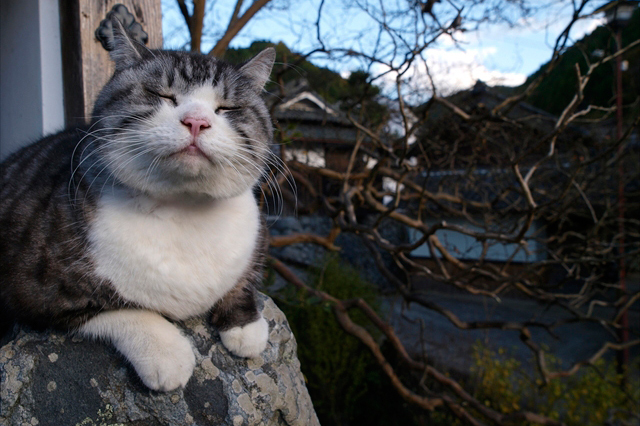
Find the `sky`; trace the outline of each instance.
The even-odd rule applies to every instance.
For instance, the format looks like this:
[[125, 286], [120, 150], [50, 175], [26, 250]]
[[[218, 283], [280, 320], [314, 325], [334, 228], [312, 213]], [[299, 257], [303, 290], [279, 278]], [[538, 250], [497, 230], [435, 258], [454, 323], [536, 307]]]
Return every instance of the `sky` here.
[[[538, 5], [547, 4], [544, 9], [525, 18], [517, 16], [512, 21], [518, 25], [497, 24], [487, 25], [479, 31], [456, 32], [455, 36], [456, 42], [447, 36], [440, 37], [439, 42], [425, 52], [425, 56], [438, 90], [445, 95], [455, 91], [471, 87], [478, 79], [492, 85], [516, 86], [522, 84], [528, 76], [550, 59], [554, 40], [570, 19], [571, 13], [570, 2], [564, 2], [540, 0], [532, 3]], [[292, 50], [302, 52], [317, 46], [315, 39], [315, 23], [320, 0], [272, 0], [270, 10], [261, 10], [232, 42], [232, 47], [246, 47], [254, 40], [282, 41]], [[325, 0], [321, 30], [328, 42], [343, 43], [348, 40], [356, 47], [364, 47], [374, 34], [366, 30], [372, 25], [366, 15], [352, 8], [346, 11], [334, 5], [348, 3], [350, 0]], [[166, 48], [182, 48], [188, 41], [188, 32], [175, 0], [162, 0], [163, 12], [163, 29]], [[223, 0], [209, 0], [204, 28], [221, 30], [225, 28], [235, 1]], [[577, 22], [571, 33], [571, 40], [577, 41], [603, 23], [603, 16], [597, 16]], [[319, 59], [311, 60], [317, 65], [326, 66], [346, 76], [361, 65], [352, 61], [340, 62]], [[410, 71], [415, 85], [425, 85], [424, 67], [419, 64]], [[203, 51], [210, 49], [216, 39], [214, 35], [203, 38]], [[401, 4], [404, 0], [384, 0], [384, 5]], [[604, 1], [594, 1], [590, 11], [601, 5]], [[383, 67], [372, 71], [384, 71]]]

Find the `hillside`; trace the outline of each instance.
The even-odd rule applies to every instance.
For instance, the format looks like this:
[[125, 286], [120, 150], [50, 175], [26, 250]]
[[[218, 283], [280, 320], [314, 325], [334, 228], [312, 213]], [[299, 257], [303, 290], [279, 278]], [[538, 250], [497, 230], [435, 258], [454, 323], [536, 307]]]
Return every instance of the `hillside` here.
[[[586, 56], [592, 62], [596, 62], [600, 59], [597, 55], [598, 51], [608, 55], [615, 51], [615, 40], [613, 34], [607, 26], [601, 26], [566, 50], [560, 62], [557, 66], [530, 97], [527, 102], [539, 108], [555, 115], [559, 115], [575, 94], [577, 78], [574, 65], [578, 63], [583, 73], [587, 68]], [[615, 103], [615, 61], [595, 69], [591, 80], [585, 88], [583, 106], [591, 104], [599, 106], [610, 106]], [[623, 101], [625, 105], [636, 104], [631, 106], [631, 110], [637, 110], [637, 105], [640, 94], [640, 48], [636, 47], [626, 54], [623, 58], [629, 62], [629, 67], [623, 74]], [[640, 10], [637, 10], [628, 26], [622, 31], [622, 45], [626, 46], [633, 41], [640, 39]], [[534, 79], [542, 73], [548, 64], [544, 63], [537, 71], [527, 78], [526, 82], [521, 86], [513, 89], [501, 88], [502, 94], [520, 93]]]
[[[285, 83], [294, 79], [303, 78], [307, 79], [312, 89], [322, 96], [331, 103], [337, 102], [343, 99], [346, 92], [348, 92], [348, 81], [335, 72], [327, 68], [318, 67], [303, 59], [301, 62], [289, 68], [286, 72], [282, 73], [282, 78]], [[265, 48], [271, 46], [276, 49], [276, 64], [271, 78], [276, 78], [278, 71], [281, 70], [283, 64], [295, 64], [300, 59], [300, 55], [291, 52], [287, 46], [281, 42], [277, 44], [266, 41], [256, 41], [246, 48], [229, 48], [226, 52], [224, 58], [233, 63], [240, 63], [246, 61]], [[267, 90], [272, 89], [268, 85]]]
[[[351, 72], [349, 77], [345, 79], [339, 74], [327, 68], [317, 66], [306, 60], [302, 59], [300, 55], [290, 51], [288, 47], [282, 42], [276, 44], [266, 41], [256, 41], [246, 48], [228, 49], [224, 58], [233, 63], [240, 63], [247, 60], [267, 47], [272, 46], [276, 49], [276, 62], [272, 76], [272, 80], [281, 78], [284, 83], [302, 78], [307, 80], [311, 89], [317, 93], [330, 103], [339, 105], [342, 110], [349, 110], [357, 116], [363, 107], [366, 111], [366, 116], [363, 120], [363, 124], [374, 126], [384, 121], [387, 108], [375, 100], [379, 92], [379, 88], [369, 83], [369, 74], [363, 71], [357, 71]], [[267, 84], [266, 90], [271, 90], [276, 86], [273, 81]]]

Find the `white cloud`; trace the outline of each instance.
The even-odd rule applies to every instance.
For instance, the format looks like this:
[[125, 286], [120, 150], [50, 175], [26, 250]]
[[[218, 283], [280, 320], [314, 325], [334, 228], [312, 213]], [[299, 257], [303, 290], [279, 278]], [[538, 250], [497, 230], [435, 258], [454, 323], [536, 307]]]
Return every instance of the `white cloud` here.
[[[445, 96], [458, 91], [470, 88], [479, 80], [491, 85], [517, 86], [525, 82], [527, 76], [536, 70], [541, 64], [550, 59], [553, 45], [557, 36], [566, 26], [570, 18], [570, 13], [567, 4], [563, 3], [542, 9], [542, 13], [521, 19], [516, 26], [512, 27], [498, 25], [482, 32], [455, 32], [453, 37], [443, 36], [438, 41], [438, 46], [426, 50], [423, 55], [425, 61], [415, 64], [405, 75], [404, 79], [408, 84], [405, 90], [405, 96], [409, 102], [427, 100], [431, 95], [431, 80], [440, 95]], [[572, 28], [570, 45], [605, 23], [604, 16], [597, 15], [576, 21]], [[395, 84], [395, 74], [389, 74], [384, 80], [393, 91]], [[429, 76], [426, 71], [428, 66]]]
[[[498, 50], [494, 47], [485, 47], [480, 49], [469, 49], [465, 50], [436, 48], [426, 50], [424, 54], [425, 61], [415, 64], [405, 75], [404, 80], [407, 84], [405, 96], [409, 102], [421, 102], [429, 98], [432, 93], [432, 81], [438, 94], [444, 96], [451, 94], [460, 90], [470, 89], [479, 79], [491, 86], [498, 85], [514, 86], [522, 84], [526, 79], [526, 74], [511, 72], [505, 72], [489, 68], [485, 64], [487, 58], [498, 54]], [[395, 85], [395, 74], [389, 73], [385, 82]]]
[[[486, 58], [497, 53], [497, 49], [493, 47], [489, 47], [481, 49], [455, 50], [429, 49], [425, 54], [428, 67], [436, 88], [443, 96], [454, 92], [472, 87], [477, 81], [481, 80], [491, 86], [498, 85], [514, 86], [522, 84], [526, 79], [526, 75], [520, 73], [506, 72], [488, 68], [485, 64]], [[416, 78], [418, 81], [428, 79], [424, 64], [416, 70]]]
[[606, 20], [603, 15], [602, 17], [585, 19], [579, 21], [575, 23], [571, 33], [572, 39], [578, 40], [582, 38], [586, 35], [591, 33], [598, 27], [606, 24]]

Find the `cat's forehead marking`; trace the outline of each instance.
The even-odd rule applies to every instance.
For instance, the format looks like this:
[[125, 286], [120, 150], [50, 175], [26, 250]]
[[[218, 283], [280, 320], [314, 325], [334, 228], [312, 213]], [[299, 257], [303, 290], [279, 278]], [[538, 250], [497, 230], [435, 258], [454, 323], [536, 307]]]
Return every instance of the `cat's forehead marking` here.
[[220, 97], [227, 98], [230, 72], [234, 71], [233, 66], [209, 57], [193, 56], [183, 52], [170, 52], [171, 54], [163, 68], [165, 69], [166, 76], [164, 80], [167, 87], [172, 88], [176, 87], [184, 89], [190, 93], [194, 87], [206, 86], [221, 87]]
[[211, 103], [212, 100], [216, 105], [219, 101], [223, 99], [223, 91], [219, 86], [215, 86], [208, 84], [200, 85], [194, 87], [188, 92], [187, 96], [189, 100], [199, 101], [207, 103]]
[[188, 55], [178, 58], [177, 71], [186, 84], [203, 84], [208, 83], [210, 84], [220, 80], [224, 69], [224, 65], [212, 58]]

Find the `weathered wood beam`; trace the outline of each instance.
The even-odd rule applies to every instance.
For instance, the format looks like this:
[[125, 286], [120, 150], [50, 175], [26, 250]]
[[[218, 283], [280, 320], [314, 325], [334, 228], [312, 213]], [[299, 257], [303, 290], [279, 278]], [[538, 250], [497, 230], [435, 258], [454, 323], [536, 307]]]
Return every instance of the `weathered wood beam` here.
[[61, 35], [66, 125], [70, 126], [90, 122], [93, 105], [98, 94], [113, 72], [114, 68], [108, 53], [96, 39], [95, 30], [115, 4], [124, 4], [135, 17], [136, 21], [140, 23], [149, 37], [148, 48], [162, 48], [162, 15], [160, 2], [153, 0], [60, 0]]

